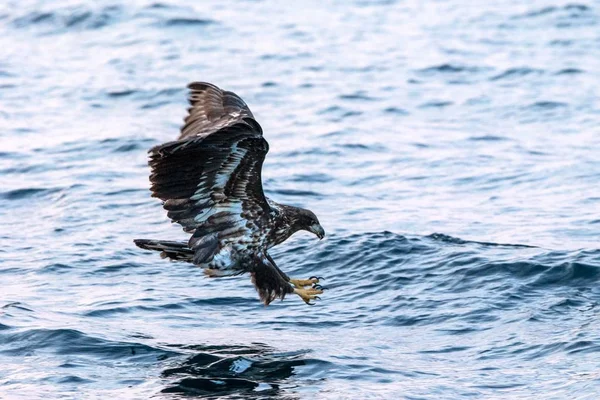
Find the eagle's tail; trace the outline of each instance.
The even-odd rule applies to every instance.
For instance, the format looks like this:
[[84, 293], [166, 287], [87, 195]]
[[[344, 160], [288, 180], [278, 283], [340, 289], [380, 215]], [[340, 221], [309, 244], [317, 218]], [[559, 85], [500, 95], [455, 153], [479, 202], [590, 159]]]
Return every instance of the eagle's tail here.
[[164, 258], [168, 258], [172, 260], [192, 262], [194, 255], [194, 251], [189, 248], [187, 243], [163, 240], [139, 239], [135, 239], [134, 242], [140, 248], [148, 250], [161, 251], [160, 257]]

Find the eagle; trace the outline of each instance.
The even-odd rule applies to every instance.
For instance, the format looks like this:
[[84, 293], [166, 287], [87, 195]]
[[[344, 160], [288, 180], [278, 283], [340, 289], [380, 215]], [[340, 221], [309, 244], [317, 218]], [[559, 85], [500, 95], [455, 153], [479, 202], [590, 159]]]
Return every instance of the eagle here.
[[182, 226], [184, 231], [192, 235], [187, 242], [141, 239], [133, 240], [142, 249], [160, 251], [162, 258], [190, 263], [202, 268], [209, 277], [219, 277], [250, 273], [252, 281], [262, 302], [267, 305], [277, 298], [283, 299], [288, 294], [293, 293], [312, 306], [324, 289], [318, 284], [323, 278], [315, 276], [305, 279], [292, 279], [279, 269], [267, 250], [285, 241], [298, 230], [309, 231], [321, 239], [326, 235], [316, 215], [310, 210], [278, 203], [265, 196], [262, 185], [261, 174], [262, 165], [269, 148], [261, 127], [244, 101], [234, 93], [205, 82], [195, 82], [188, 85], [190, 106], [178, 139], [152, 148], [149, 152], [150, 177], [152, 197], [159, 198], [170, 219]]

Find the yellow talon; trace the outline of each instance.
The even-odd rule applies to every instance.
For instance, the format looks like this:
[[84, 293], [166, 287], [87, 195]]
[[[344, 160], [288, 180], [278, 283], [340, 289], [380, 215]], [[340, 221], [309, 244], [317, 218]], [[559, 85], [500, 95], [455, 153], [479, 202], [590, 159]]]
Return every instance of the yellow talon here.
[[323, 293], [324, 292], [320, 289], [315, 289], [311, 288], [307, 289], [302, 289], [296, 288], [295, 290], [294, 288], [294, 293], [300, 296], [306, 304], [312, 305], [315, 303], [310, 303], [311, 299], [312, 300], [318, 299], [318, 295]]
[[311, 285], [316, 284], [319, 282], [319, 278], [311, 278], [309, 279], [290, 279], [290, 283], [296, 287], [301, 289], [307, 286], [313, 286]]

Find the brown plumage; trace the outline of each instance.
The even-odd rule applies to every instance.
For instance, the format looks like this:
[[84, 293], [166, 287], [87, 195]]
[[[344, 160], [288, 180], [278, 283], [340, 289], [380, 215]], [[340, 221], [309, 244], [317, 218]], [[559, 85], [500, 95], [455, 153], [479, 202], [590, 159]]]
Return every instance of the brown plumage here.
[[[212, 84], [195, 82], [189, 85], [190, 107], [178, 140], [157, 146], [150, 150], [151, 184], [152, 196], [161, 199], [169, 219], [182, 225], [184, 231], [193, 234], [187, 243], [139, 239], [135, 240], [136, 245], [145, 249], [161, 251], [161, 256], [174, 260], [190, 262], [205, 269], [210, 276], [225, 276], [249, 272], [262, 301], [267, 305], [276, 298], [284, 298], [287, 293], [297, 292], [307, 303], [321, 293], [317, 277], [306, 280], [292, 280], [277, 267], [266, 250], [284, 241], [298, 230], [307, 230], [322, 239], [324, 232], [316, 216], [311, 211], [296, 207], [281, 205], [265, 197], [262, 186], [261, 173], [262, 165], [269, 148], [260, 126], [243, 100], [234, 93], [222, 90]], [[303, 287], [316, 284], [309, 290]]]

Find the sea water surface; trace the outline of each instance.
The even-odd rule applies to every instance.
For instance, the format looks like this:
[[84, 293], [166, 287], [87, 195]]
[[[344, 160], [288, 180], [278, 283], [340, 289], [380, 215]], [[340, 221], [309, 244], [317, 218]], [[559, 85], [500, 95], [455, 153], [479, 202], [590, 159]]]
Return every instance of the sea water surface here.
[[[0, 5], [0, 399], [173, 399], [183, 395], [213, 398], [353, 399], [376, 398], [431, 399], [597, 399], [600, 392], [600, 6], [594, 1], [422, 1], [310, 0], [301, 2], [261, 1], [8, 1]], [[314, 210], [329, 235], [322, 241], [301, 232], [271, 252], [279, 266], [293, 277], [323, 276], [328, 290], [313, 308], [293, 296], [264, 308], [246, 276], [210, 280], [190, 264], [172, 263], [134, 247], [133, 238], [187, 239], [179, 226], [170, 224], [158, 200], [149, 197], [147, 149], [176, 137], [186, 110], [186, 83], [205, 80], [237, 93], [250, 105], [271, 146], [263, 170], [265, 192], [274, 200]]]

